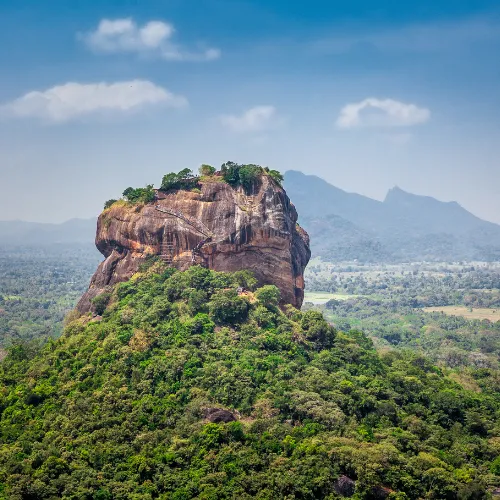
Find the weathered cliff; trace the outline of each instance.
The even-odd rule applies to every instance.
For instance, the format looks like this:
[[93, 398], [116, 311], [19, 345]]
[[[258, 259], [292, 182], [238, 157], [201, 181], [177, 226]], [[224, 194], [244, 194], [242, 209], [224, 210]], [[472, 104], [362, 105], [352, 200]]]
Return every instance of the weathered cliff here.
[[100, 215], [97, 226], [96, 245], [105, 258], [92, 278], [89, 289], [80, 300], [78, 308], [81, 313], [91, 310], [91, 300], [112, 285], [129, 279], [148, 255], [158, 255], [170, 265], [182, 269], [197, 263], [219, 271], [235, 271], [245, 269], [252, 270], [260, 285], [273, 283], [281, 289], [283, 302], [301, 307], [304, 287], [303, 272], [310, 258], [309, 239], [307, 233], [297, 225], [297, 212], [285, 192], [270, 176], [263, 174], [255, 184], [253, 190], [246, 192], [242, 187], [234, 188], [216, 177], [199, 183], [199, 190], [177, 190], [166, 192], [157, 191], [157, 200], [151, 203], [137, 205], [120, 202], [114, 204]]

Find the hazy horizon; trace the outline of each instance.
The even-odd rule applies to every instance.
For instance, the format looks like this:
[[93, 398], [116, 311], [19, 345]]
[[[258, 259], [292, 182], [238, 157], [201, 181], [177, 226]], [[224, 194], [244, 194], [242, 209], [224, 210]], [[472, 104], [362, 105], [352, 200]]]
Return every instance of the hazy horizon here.
[[[93, 220], [97, 218], [101, 210], [93, 216], [89, 217], [73, 217], [59, 221], [42, 221], [22, 219], [0, 219], [0, 222], [14, 222], [31, 223], [54, 224], [63, 224], [70, 221], [75, 220], [80, 220], [84, 221]], [[403, 191], [408, 194], [425, 197], [428, 197], [428, 195], [421, 193], [413, 193], [410, 191], [404, 190], [399, 186], [395, 185], [387, 190], [386, 195], [393, 189], [399, 189]], [[315, 176], [323, 180], [322, 178], [313, 174], [304, 174], [304, 172], [298, 171], [290, 171], [285, 172], [285, 177], [288, 172], [299, 172], [305, 175]], [[383, 202], [385, 198], [385, 194], [383, 197], [379, 199], [370, 197], [366, 197], [378, 201]], [[456, 202], [456, 200], [437, 200], [440, 202]], [[362, 194], [352, 191], [347, 191], [343, 191], [350, 194]], [[497, 222], [483, 218], [483, 220], [497, 224], [499, 223]], [[472, 215], [477, 216], [477, 214], [470, 212]], [[463, 209], [466, 208], [461, 205]], [[338, 188], [338, 186], [334, 186], [334, 187]], [[430, 197], [434, 199], [438, 198]], [[330, 182], [329, 184], [333, 186]]]
[[127, 186], [159, 185], [163, 174], [211, 162], [215, 167], [228, 160], [263, 164], [282, 171], [297, 170], [321, 177], [334, 186], [380, 200], [395, 185], [408, 192], [456, 202], [479, 217], [500, 224], [500, 165], [499, 79], [500, 11], [497, 2], [490, 0], [459, 2], [425, 0], [414, 5], [356, 0], [347, 4], [314, 0], [310, 2], [208, 0], [203, 2], [173, 0], [167, 4], [159, 0], [141, 4], [115, 0], [75, 5], [59, 0], [46, 2], [6, 0], [0, 8], [0, 23], [4, 43], [0, 47], [0, 174], [0, 219], [54, 222], [97, 216], [105, 200], [118, 197]]

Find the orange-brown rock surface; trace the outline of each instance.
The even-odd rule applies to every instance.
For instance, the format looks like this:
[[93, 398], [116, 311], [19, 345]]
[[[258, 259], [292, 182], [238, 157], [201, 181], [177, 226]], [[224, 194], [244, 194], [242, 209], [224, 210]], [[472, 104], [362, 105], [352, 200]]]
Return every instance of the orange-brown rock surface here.
[[134, 205], [123, 202], [116, 203], [100, 215], [97, 225], [96, 246], [105, 257], [92, 278], [89, 289], [77, 305], [81, 313], [91, 310], [91, 300], [115, 283], [128, 280], [148, 255], [158, 255], [170, 265], [182, 269], [197, 264], [219, 271], [252, 270], [260, 285], [273, 283], [281, 289], [283, 302], [301, 307], [304, 287], [303, 271], [310, 258], [309, 239], [307, 233], [297, 225], [297, 212], [283, 189], [268, 175], [263, 174], [250, 192], [246, 193], [242, 187], [234, 188], [216, 177], [199, 183], [199, 191], [174, 190], [166, 193], [157, 191], [157, 201], [147, 204]]

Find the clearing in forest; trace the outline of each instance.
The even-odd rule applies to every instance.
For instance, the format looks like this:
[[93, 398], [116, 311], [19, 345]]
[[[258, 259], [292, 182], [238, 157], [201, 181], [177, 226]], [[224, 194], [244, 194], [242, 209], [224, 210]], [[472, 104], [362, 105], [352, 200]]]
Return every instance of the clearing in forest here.
[[359, 295], [339, 294], [330, 293], [326, 292], [310, 292], [306, 291], [304, 295], [304, 303], [308, 302], [313, 304], [318, 305], [324, 304], [333, 299], [338, 300], [346, 300], [352, 298], [359, 297]]
[[427, 307], [422, 309], [426, 312], [442, 312], [447, 315], [454, 316], [461, 316], [470, 319], [476, 319], [481, 320], [486, 319], [493, 322], [500, 321], [500, 308], [495, 309], [493, 308], [473, 308], [462, 306], [442, 306], [440, 307]]

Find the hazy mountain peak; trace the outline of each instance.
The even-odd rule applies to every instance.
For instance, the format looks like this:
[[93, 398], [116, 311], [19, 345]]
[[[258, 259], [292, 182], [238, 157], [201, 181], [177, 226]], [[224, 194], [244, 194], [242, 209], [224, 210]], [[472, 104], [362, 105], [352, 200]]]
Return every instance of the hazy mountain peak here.
[[393, 188], [389, 189], [384, 200], [384, 203], [388, 203], [401, 200], [405, 200], [409, 201], [411, 200], [416, 201], [418, 200], [422, 202], [433, 203], [450, 206], [457, 207], [465, 210], [458, 202], [454, 201], [442, 201], [435, 198], [431, 196], [423, 195], [412, 193], [403, 189], [396, 185]]
[[302, 172], [294, 170], [290, 170], [285, 172], [285, 182], [288, 183], [293, 184], [298, 187], [302, 185], [305, 187], [314, 186], [315, 189], [334, 191], [339, 194], [344, 194], [348, 195], [349, 193], [329, 183], [320, 177], [315, 175], [309, 174], [305, 174]]
[[400, 201], [416, 201], [416, 200], [432, 202], [440, 202], [436, 199], [432, 197], [428, 196], [415, 194], [404, 190], [397, 185], [390, 189], [389, 189], [384, 200], [384, 203], [388, 203]]
[[[365, 249], [370, 241], [381, 244], [399, 258], [434, 259], [458, 258], [463, 259], [472, 258], [489, 259], [498, 254], [490, 251], [494, 246], [500, 244], [500, 227], [495, 224], [482, 220], [466, 210], [456, 202], [443, 202], [432, 197], [410, 193], [396, 185], [389, 190], [383, 203], [361, 195], [344, 191], [318, 177], [295, 171], [290, 171], [285, 173], [285, 187], [297, 207], [306, 230], [311, 228], [311, 243], [314, 251], [338, 249], [339, 238], [353, 248], [352, 252], [345, 252], [341, 255], [358, 257], [359, 251]], [[331, 215], [335, 215], [354, 224], [357, 230], [350, 229], [345, 225], [333, 224], [327, 217]], [[366, 232], [361, 236], [360, 230]]]

